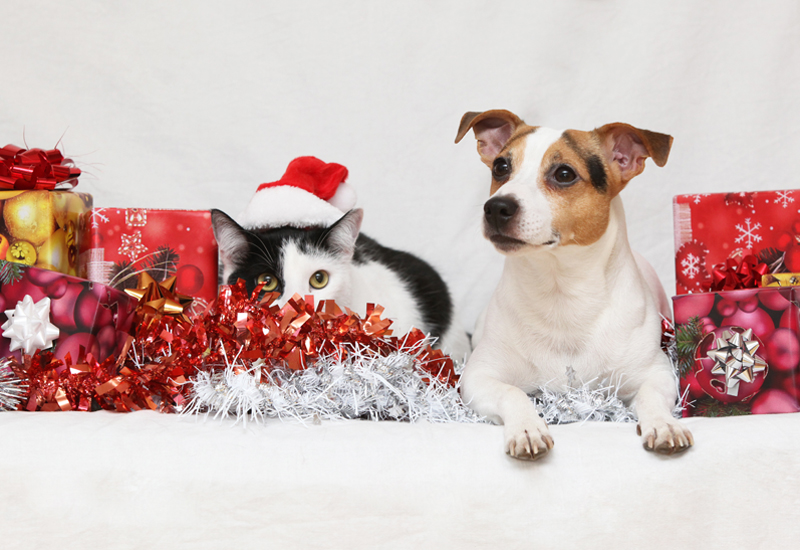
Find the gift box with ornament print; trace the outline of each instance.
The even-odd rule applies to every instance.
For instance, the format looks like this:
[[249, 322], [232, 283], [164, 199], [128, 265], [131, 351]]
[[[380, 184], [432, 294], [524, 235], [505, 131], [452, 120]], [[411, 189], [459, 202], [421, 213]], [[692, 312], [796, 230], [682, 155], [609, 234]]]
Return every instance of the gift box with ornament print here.
[[55, 190], [0, 190], [0, 205], [2, 213], [2, 221], [0, 225], [0, 259], [60, 272], [69, 275], [78, 276], [78, 253], [81, 230], [85, 215], [92, 208], [92, 198], [89, 194]]
[[757, 262], [765, 264], [769, 272], [800, 272], [800, 191], [795, 190], [679, 195], [673, 199], [676, 282], [676, 294], [711, 291], [714, 268], [732, 259], [738, 262], [751, 255]]
[[217, 246], [213, 233], [209, 210], [199, 211], [132, 208], [95, 208], [88, 214], [81, 241], [79, 260], [81, 274], [88, 279], [120, 289], [136, 288], [139, 274], [146, 271], [157, 283], [176, 276], [175, 291], [193, 298], [189, 313], [200, 312], [217, 296], [218, 276]]
[[110, 356], [120, 354], [129, 338], [137, 304], [136, 300], [122, 292], [103, 285], [57, 272], [0, 260], [0, 305], [2, 328], [0, 343], [0, 358], [12, 357], [21, 362], [23, 354], [32, 355], [38, 350], [52, 348], [56, 358], [63, 359], [69, 354], [73, 364], [90, 354], [100, 363]]
[[758, 288], [682, 295], [673, 297], [680, 382], [687, 416], [701, 415], [708, 416], [788, 412], [800, 412], [800, 310], [798, 306], [800, 287]]

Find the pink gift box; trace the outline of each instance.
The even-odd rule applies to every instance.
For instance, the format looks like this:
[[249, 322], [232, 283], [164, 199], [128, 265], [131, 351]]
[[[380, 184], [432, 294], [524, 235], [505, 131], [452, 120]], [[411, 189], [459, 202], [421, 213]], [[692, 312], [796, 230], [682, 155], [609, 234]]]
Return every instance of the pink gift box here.
[[[120, 353], [130, 333], [137, 301], [122, 292], [97, 283], [53, 271], [0, 261], [0, 272], [5, 282], [0, 282], [0, 324], [9, 320], [4, 311], [13, 310], [29, 295], [36, 304], [46, 297], [50, 299], [49, 322], [59, 329], [59, 336], [53, 341], [55, 357], [62, 359], [69, 353], [73, 362], [78, 360], [81, 349], [86, 353], [90, 353], [100, 362], [110, 356]], [[14, 357], [21, 361], [21, 350], [9, 351], [13, 341], [7, 337], [0, 337], [0, 357]]]
[[[705, 415], [711, 416], [741, 414], [751, 414], [800, 411], [800, 310], [798, 306], [800, 287], [772, 287], [683, 295], [673, 297], [677, 338], [680, 345], [682, 332], [686, 334], [693, 319], [706, 335], [691, 357], [679, 352], [679, 365], [682, 393], [686, 393], [686, 416]], [[730, 347], [725, 338], [747, 330], [752, 330], [751, 342], [756, 342], [758, 346], [752, 355], [766, 363], [766, 368], [759, 368], [757, 364], [742, 367], [731, 357], [741, 353], [744, 346], [726, 351]], [[709, 356], [709, 352], [722, 359], [726, 352], [729, 364], [725, 365]]]

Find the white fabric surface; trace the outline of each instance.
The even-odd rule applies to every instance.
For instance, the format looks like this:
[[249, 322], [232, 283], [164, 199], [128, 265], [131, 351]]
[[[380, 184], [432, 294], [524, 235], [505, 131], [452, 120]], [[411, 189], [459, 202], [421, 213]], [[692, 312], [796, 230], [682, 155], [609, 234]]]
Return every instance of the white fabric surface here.
[[[498, 279], [503, 259], [480, 236], [481, 205], [488, 193], [488, 170], [479, 162], [471, 136], [457, 146], [452, 143], [463, 112], [507, 107], [532, 124], [587, 129], [618, 120], [676, 137], [666, 168], [651, 165], [624, 192], [632, 244], [655, 266], [669, 293], [674, 289], [671, 201], [673, 194], [796, 188], [795, 160], [800, 146], [800, 5], [795, 0], [751, 1], [467, 1], [343, 2], [28, 0], [5, 4], [0, 24], [0, 46], [5, 64], [0, 92], [0, 141], [50, 148], [63, 136], [62, 147], [85, 171], [78, 190], [94, 194], [96, 206], [242, 210], [259, 183], [279, 179], [292, 157], [309, 154], [347, 166], [365, 212], [364, 231], [387, 245], [414, 251], [440, 269], [452, 288], [464, 326], [470, 329]], [[630, 425], [555, 426], [556, 449], [546, 461], [529, 465], [503, 456], [498, 426], [344, 423], [307, 427], [276, 423], [246, 429], [153, 414], [4, 414], [0, 414], [1, 451], [0, 546], [4, 548], [452, 548], [796, 548], [800, 422], [797, 415], [690, 420], [698, 446], [681, 458], [661, 458], [642, 451]]]
[[233, 548], [364, 548], [453, 548], [620, 549], [624, 548], [795, 549], [800, 531], [796, 513], [800, 489], [800, 414], [687, 420], [699, 444], [682, 456], [664, 457], [643, 451], [633, 424], [590, 423], [551, 427], [556, 445], [550, 456], [533, 464], [506, 457], [501, 450], [501, 426], [481, 425], [341, 421], [308, 426], [277, 422], [247, 426], [146, 412], [127, 414], [99, 413], [0, 413], [3, 451], [0, 455], [0, 544], [4, 549]]

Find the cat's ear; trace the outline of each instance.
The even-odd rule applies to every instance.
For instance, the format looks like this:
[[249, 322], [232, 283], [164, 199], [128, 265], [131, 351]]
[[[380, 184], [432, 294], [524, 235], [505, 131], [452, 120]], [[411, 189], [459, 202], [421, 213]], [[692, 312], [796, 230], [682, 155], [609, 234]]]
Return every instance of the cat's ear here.
[[363, 210], [359, 208], [351, 210], [331, 226], [328, 231], [325, 238], [326, 243], [336, 252], [348, 256], [352, 256], [354, 252], [356, 240], [358, 236], [363, 218]]
[[226, 278], [234, 269], [234, 267], [246, 257], [249, 246], [245, 230], [229, 216], [220, 210], [211, 209], [211, 218], [214, 235], [218, 245], [220, 259]]

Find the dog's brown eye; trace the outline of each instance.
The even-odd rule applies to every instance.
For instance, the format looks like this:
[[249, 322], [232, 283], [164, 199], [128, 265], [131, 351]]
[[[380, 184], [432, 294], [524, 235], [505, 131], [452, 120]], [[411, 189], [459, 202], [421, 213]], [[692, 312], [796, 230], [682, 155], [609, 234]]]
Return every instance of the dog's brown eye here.
[[493, 165], [492, 172], [495, 179], [500, 180], [508, 177], [511, 171], [511, 165], [510, 160], [504, 157], [499, 157], [493, 161]]
[[577, 175], [573, 169], [566, 165], [562, 165], [557, 167], [554, 173], [554, 179], [560, 184], [568, 184], [573, 183], [577, 179]]

